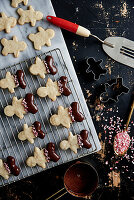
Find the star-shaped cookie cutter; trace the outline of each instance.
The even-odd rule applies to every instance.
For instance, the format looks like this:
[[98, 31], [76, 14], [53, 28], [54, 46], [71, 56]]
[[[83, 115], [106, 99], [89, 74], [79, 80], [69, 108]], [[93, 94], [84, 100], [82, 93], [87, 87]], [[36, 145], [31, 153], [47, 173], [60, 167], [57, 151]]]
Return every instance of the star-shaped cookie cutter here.
[[118, 102], [119, 98], [120, 95], [121, 97], [121, 94], [126, 93], [128, 93], [129, 89], [128, 87], [127, 89], [127, 87], [123, 85], [123, 78], [121, 77], [117, 77], [119, 78], [115, 79], [114, 83], [111, 84], [107, 82], [108, 83], [103, 84], [105, 85], [105, 90], [102, 94], [101, 92], [100, 99], [100, 101], [104, 103], [109, 102], [107, 101], [111, 100], [115, 102]]

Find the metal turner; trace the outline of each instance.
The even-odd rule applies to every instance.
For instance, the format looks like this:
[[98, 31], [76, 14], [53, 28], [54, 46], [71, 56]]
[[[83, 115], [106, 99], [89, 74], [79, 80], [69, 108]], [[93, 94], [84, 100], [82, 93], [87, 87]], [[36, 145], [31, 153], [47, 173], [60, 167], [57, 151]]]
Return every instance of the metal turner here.
[[134, 68], [134, 42], [123, 37], [109, 37], [105, 39], [104, 42], [108, 42], [114, 45], [114, 47], [112, 48], [103, 44], [102, 45], [102, 46], [104, 50], [112, 59], [116, 60], [116, 61], [129, 66]]
[[59, 27], [74, 33], [81, 36], [86, 37], [92, 36], [93, 37], [100, 41], [105, 52], [113, 59], [121, 63], [134, 68], [134, 42], [123, 37], [109, 37], [104, 40], [104, 41], [95, 35], [91, 34], [91, 32], [87, 29], [81, 26], [63, 19], [57, 17], [51, 16], [47, 16], [47, 20], [57, 26], [59, 26]]

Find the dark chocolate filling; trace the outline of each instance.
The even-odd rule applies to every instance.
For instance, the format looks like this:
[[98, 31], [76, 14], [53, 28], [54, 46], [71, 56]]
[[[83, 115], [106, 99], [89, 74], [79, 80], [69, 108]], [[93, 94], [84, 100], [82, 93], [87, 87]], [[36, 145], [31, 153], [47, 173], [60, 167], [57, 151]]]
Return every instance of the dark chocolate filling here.
[[71, 105], [72, 112], [72, 116], [73, 116], [75, 121], [80, 122], [82, 122], [84, 120], [84, 116], [83, 115], [79, 110], [79, 104], [77, 102], [73, 102]]
[[88, 149], [92, 147], [91, 143], [88, 141], [88, 131], [86, 130], [82, 130], [80, 133], [80, 135], [78, 135], [78, 143], [80, 147], [84, 147], [84, 148]]
[[14, 176], [18, 176], [20, 172], [20, 168], [17, 166], [16, 166], [15, 162], [15, 158], [11, 156], [8, 156], [7, 158], [6, 167], [8, 167], [10, 171], [10, 173], [14, 175]]
[[32, 93], [27, 93], [29, 94], [26, 94], [24, 101], [25, 103], [26, 101], [27, 111], [33, 114], [35, 114], [38, 110], [37, 106], [34, 104], [34, 97]]
[[26, 87], [26, 83], [24, 79], [24, 72], [21, 70], [17, 70], [16, 75], [18, 80], [19, 86], [23, 89], [27, 88]]
[[[37, 121], [35, 121], [32, 126], [35, 134], [35, 137], [39, 137], [39, 138], [43, 139], [45, 137], [45, 133], [41, 130], [41, 123]], [[38, 136], [36, 136], [36, 135], [37, 135]]]
[[59, 89], [61, 94], [63, 94], [65, 96], [69, 96], [71, 94], [71, 90], [68, 88], [67, 84], [68, 80], [66, 76], [62, 76], [62, 78], [61, 76], [58, 82]]
[[45, 157], [47, 152], [47, 160], [50, 160], [54, 162], [56, 162], [61, 158], [56, 154], [55, 149], [55, 144], [53, 143], [48, 143], [46, 147], [46, 149], [44, 149], [44, 151]]
[[46, 56], [45, 60], [48, 68], [50, 72], [49, 71], [50, 74], [55, 75], [57, 72], [58, 71], [55, 65], [54, 66], [54, 62], [53, 57], [48, 55], [49, 56]]

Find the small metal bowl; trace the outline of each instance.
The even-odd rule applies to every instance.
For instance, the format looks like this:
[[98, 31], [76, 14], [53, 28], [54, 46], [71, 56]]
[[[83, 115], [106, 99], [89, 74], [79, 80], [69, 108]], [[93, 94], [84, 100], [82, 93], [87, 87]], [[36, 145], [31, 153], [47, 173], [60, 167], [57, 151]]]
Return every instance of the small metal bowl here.
[[76, 163], [69, 167], [65, 173], [64, 178], [64, 185], [67, 191], [67, 192], [76, 197], [84, 198], [86, 199], [90, 199], [91, 194], [97, 189], [99, 180], [98, 174], [95, 168], [88, 163], [78, 161]]

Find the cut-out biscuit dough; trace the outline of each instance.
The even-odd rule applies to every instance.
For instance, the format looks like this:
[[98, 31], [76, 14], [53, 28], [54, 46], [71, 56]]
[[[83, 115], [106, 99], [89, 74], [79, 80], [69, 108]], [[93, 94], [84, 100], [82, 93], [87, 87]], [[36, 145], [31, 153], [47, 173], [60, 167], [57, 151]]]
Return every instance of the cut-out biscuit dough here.
[[69, 132], [68, 140], [64, 140], [60, 142], [60, 147], [62, 150], [66, 150], [70, 148], [75, 154], [77, 153], [77, 149], [81, 148], [80, 147], [78, 143], [78, 140], [77, 135], [73, 135], [72, 132]]
[[6, 76], [5, 78], [0, 80], [0, 88], [5, 89], [7, 88], [8, 89], [10, 93], [14, 93], [15, 92], [14, 89], [20, 86], [23, 90], [24, 89], [26, 88], [26, 83], [24, 79], [24, 74], [23, 70], [17, 70], [16, 74], [14, 75], [13, 75], [9, 72], [10, 71], [6, 72]]
[[41, 150], [37, 147], [35, 147], [34, 152], [34, 156], [29, 157], [26, 161], [26, 164], [30, 167], [36, 167], [34, 166], [38, 165], [43, 168], [47, 168], [46, 167], [47, 160], [44, 153], [44, 149], [41, 149]]
[[34, 152], [34, 156], [29, 157], [26, 161], [26, 163], [29, 167], [33, 167], [37, 165], [38, 165], [43, 168], [46, 168], [46, 163], [48, 163], [50, 161], [57, 162], [60, 158], [55, 151], [55, 144], [53, 143], [48, 143], [46, 147], [46, 148], [40, 150], [38, 147], [35, 147]]
[[60, 142], [60, 147], [62, 150], [66, 150], [70, 148], [74, 153], [77, 153], [77, 149], [83, 148], [90, 149], [92, 146], [90, 142], [88, 140], [88, 131], [86, 130], [82, 130], [80, 133], [80, 134], [73, 135], [71, 131], [70, 133], [69, 131], [68, 140], [64, 140]]
[[36, 138], [33, 133], [33, 128], [32, 127], [28, 127], [28, 125], [26, 124], [24, 124], [24, 130], [19, 133], [18, 136], [19, 140], [23, 141], [26, 140], [28, 140], [32, 145], [34, 143], [34, 139]]
[[51, 46], [51, 39], [54, 37], [55, 33], [53, 29], [46, 29], [46, 30], [41, 27], [38, 27], [38, 30], [39, 32], [35, 34], [31, 34], [27, 37], [34, 43], [34, 48], [37, 50], [41, 50], [41, 47], [45, 45], [47, 46]]
[[21, 119], [23, 119], [23, 118], [26, 113], [25, 108], [23, 104], [23, 98], [22, 98], [18, 100], [17, 97], [14, 96], [12, 100], [12, 105], [9, 105], [5, 107], [4, 112], [6, 116], [10, 117], [14, 115], [15, 115]]
[[40, 77], [40, 78], [44, 79], [45, 78], [45, 74], [47, 74], [47, 70], [46, 66], [47, 64], [42, 60], [38, 57], [37, 56], [34, 64], [30, 66], [29, 70], [32, 75], [39, 75]]
[[69, 96], [71, 94], [71, 90], [68, 88], [67, 84], [68, 80], [67, 77], [63, 76], [62, 75], [58, 81], [54, 81], [54, 83], [49, 77], [46, 84], [46, 87], [42, 87], [38, 88], [37, 93], [40, 97], [44, 97], [48, 96], [52, 101], [55, 101], [57, 96], [62, 96], [60, 95]]
[[9, 105], [4, 108], [4, 112], [6, 116], [11, 117], [14, 115], [18, 116], [21, 119], [23, 119], [24, 115], [28, 112], [33, 113], [31, 114], [35, 114], [38, 110], [37, 106], [34, 103], [34, 97], [32, 93], [27, 93], [24, 99], [22, 98], [18, 100], [17, 97], [14, 96], [12, 100], [12, 105]]
[[57, 81], [53, 82], [49, 77], [46, 84], [46, 87], [42, 87], [38, 88], [37, 93], [40, 97], [44, 97], [48, 96], [52, 101], [55, 101], [57, 96], [61, 96], [60, 90], [58, 84], [58, 82]]
[[1, 44], [4, 46], [2, 52], [3, 55], [6, 56], [9, 54], [14, 54], [14, 57], [17, 57], [15, 58], [19, 57], [19, 56], [20, 51], [24, 51], [27, 47], [27, 44], [23, 41], [18, 41], [17, 37], [15, 36], [13, 36], [13, 40], [8, 40], [4, 38], [1, 40]]
[[31, 143], [33, 144], [34, 143], [34, 139], [37, 137], [40, 137], [38, 138], [43, 139], [45, 137], [45, 133], [41, 130], [41, 123], [37, 121], [36, 121], [32, 124], [31, 128], [30, 126], [29, 128], [27, 124], [24, 124], [24, 126], [23, 131], [22, 131], [18, 134], [18, 138], [23, 141], [26, 140], [27, 140]]
[[39, 11], [35, 11], [32, 6], [29, 6], [28, 10], [24, 10], [21, 8], [20, 7], [17, 11], [20, 16], [19, 21], [18, 19], [18, 23], [21, 25], [24, 25], [26, 23], [31, 23], [31, 26], [35, 26], [36, 25], [36, 21], [38, 21], [42, 19], [43, 18], [43, 14]]
[[0, 82], [0, 87], [4, 89], [8, 88], [8, 89], [10, 93], [14, 93], [15, 91], [13, 90], [17, 87], [15, 83], [14, 76], [9, 72], [7, 72], [6, 75], [5, 79], [1, 79]]
[[65, 108], [61, 106], [58, 107], [58, 114], [55, 114], [50, 117], [50, 123], [55, 126], [63, 125], [65, 127], [69, 129], [70, 128], [70, 124], [71, 124], [76, 121], [77, 122], [82, 122], [84, 120], [84, 116], [83, 115], [79, 110], [79, 106], [78, 102], [72, 102], [70, 106], [71, 107]]
[[28, 0], [12, 0], [11, 6], [15, 8], [18, 7], [18, 3], [19, 5], [22, 1], [23, 2], [25, 6], [26, 5], [28, 4]]
[[10, 33], [11, 29], [11, 28], [15, 27], [15, 26], [17, 22], [16, 18], [12, 17], [7, 17], [7, 15], [3, 12], [1, 13], [0, 22], [0, 31], [6, 30], [5, 31], [6, 33]]
[[71, 116], [70, 116], [68, 108], [64, 108], [63, 106], [59, 106], [58, 109], [58, 114], [55, 114], [50, 117], [50, 123], [55, 126], [63, 125], [65, 127], [69, 129], [70, 127], [70, 125], [72, 122]]

